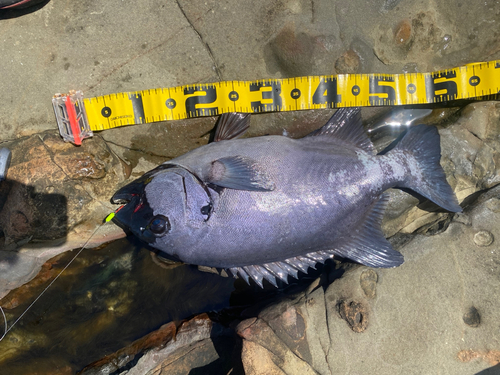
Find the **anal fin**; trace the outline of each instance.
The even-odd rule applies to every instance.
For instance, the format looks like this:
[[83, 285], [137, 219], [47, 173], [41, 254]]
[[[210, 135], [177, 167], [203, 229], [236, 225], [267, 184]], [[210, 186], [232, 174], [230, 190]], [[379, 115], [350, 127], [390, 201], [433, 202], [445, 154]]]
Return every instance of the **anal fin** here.
[[348, 237], [344, 237], [338, 247], [328, 251], [329, 253], [353, 260], [364, 265], [377, 268], [390, 268], [399, 266], [405, 261], [402, 254], [394, 250], [383, 234], [381, 228], [382, 219], [388, 200], [388, 194], [383, 194], [372, 206], [361, 225]]

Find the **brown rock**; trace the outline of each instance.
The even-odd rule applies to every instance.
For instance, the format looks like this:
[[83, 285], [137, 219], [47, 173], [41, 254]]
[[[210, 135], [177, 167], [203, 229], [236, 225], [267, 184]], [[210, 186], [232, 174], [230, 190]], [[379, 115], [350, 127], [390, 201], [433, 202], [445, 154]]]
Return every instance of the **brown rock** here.
[[345, 52], [336, 60], [335, 65], [335, 69], [338, 74], [349, 74], [358, 73], [360, 68], [361, 61], [359, 55], [352, 49], [350, 49]]
[[407, 19], [400, 21], [395, 28], [394, 33], [394, 40], [397, 46], [398, 45], [405, 46], [410, 42], [412, 30], [410, 21]]
[[457, 355], [458, 359], [463, 362], [469, 362], [477, 358], [480, 358], [487, 362], [491, 365], [498, 365], [500, 362], [500, 351], [496, 350], [483, 351], [470, 349], [471, 350], [461, 350]]
[[349, 302], [343, 300], [338, 306], [340, 316], [347, 322], [349, 326], [353, 331], [358, 333], [366, 330], [368, 323], [368, 312], [366, 307], [362, 304], [358, 302], [353, 301]]

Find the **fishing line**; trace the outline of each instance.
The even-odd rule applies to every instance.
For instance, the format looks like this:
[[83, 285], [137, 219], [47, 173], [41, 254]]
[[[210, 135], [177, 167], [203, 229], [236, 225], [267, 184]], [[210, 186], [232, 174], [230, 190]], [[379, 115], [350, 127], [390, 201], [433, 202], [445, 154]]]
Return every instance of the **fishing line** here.
[[5, 329], [4, 328], [4, 333], [0, 338], [0, 343], [7, 334], [20, 320], [28, 311], [41, 297], [51, 286], [82, 252], [100, 228], [106, 223], [110, 221], [114, 217], [114, 212], [106, 218], [104, 222], [97, 227], [82, 247], [77, 253], [45, 288], [35, 299], [24, 311], [15, 321], [8, 329], [7, 319], [2, 307], [0, 305], [0, 310], [3, 316]]

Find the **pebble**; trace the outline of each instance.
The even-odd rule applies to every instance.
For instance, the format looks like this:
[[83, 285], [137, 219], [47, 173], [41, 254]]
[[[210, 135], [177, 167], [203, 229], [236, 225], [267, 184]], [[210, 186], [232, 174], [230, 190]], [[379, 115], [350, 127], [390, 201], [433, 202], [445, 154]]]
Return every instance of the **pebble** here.
[[359, 55], [352, 49], [345, 52], [336, 60], [335, 65], [335, 69], [338, 74], [349, 74], [358, 73], [361, 63]]
[[491, 211], [496, 213], [500, 213], [500, 199], [496, 198], [490, 198], [486, 203], [486, 207]]
[[480, 325], [481, 319], [479, 312], [476, 308], [475, 306], [471, 306], [468, 311], [468, 312], [464, 314], [463, 319], [464, 323], [470, 326], [471, 327], [477, 327]]
[[399, 22], [394, 31], [394, 38], [396, 45], [400, 46], [404, 46], [407, 45], [411, 38], [412, 28], [410, 22], [406, 19]]
[[370, 269], [365, 271], [360, 275], [360, 284], [363, 291], [365, 295], [369, 298], [374, 298], [376, 295], [376, 285], [378, 280], [378, 276], [376, 272], [374, 270]]
[[482, 247], [486, 247], [492, 244], [494, 240], [493, 234], [491, 232], [484, 230], [482, 230], [477, 232], [474, 236], [474, 241], [476, 245]]

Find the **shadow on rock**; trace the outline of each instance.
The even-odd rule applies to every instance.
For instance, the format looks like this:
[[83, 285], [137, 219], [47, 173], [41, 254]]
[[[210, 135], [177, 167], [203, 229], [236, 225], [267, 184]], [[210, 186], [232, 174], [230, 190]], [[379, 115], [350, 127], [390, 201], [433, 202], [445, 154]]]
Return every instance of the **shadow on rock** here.
[[499, 364], [479, 372], [474, 375], [495, 375], [500, 374], [500, 362]]
[[37, 192], [34, 186], [27, 185], [11, 180], [0, 181], [0, 250], [7, 251], [0, 256], [0, 262], [6, 261], [10, 263], [16, 262], [17, 257], [12, 255], [22, 245], [31, 241], [42, 241], [58, 239], [64, 241], [67, 235], [67, 225], [68, 221], [67, 208], [67, 198], [61, 194]]
[[202, 366], [193, 368], [189, 371], [189, 375], [211, 375], [226, 374], [241, 375], [245, 374], [241, 358], [242, 340], [232, 331], [225, 329], [218, 325], [213, 325], [210, 337], [213, 346], [213, 350], [200, 352], [201, 357], [200, 359], [206, 363], [211, 359], [202, 357], [207, 357], [207, 354], [219, 356], [218, 358], [207, 364]]

